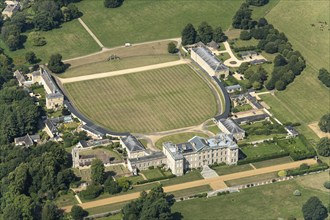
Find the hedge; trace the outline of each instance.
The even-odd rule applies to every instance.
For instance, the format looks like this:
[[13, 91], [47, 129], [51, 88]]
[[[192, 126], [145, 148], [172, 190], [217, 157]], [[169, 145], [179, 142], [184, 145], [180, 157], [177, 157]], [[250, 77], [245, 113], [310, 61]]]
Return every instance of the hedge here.
[[265, 160], [274, 159], [282, 157], [289, 156], [289, 153], [287, 152], [280, 152], [282, 153], [277, 153], [268, 155], [261, 157], [248, 158], [243, 160], [239, 160], [237, 163], [237, 165], [241, 165], [250, 163], [263, 161]]
[[175, 175], [172, 174], [172, 175], [160, 177], [148, 179], [146, 180], [137, 181], [136, 185], [143, 184], [151, 182], [163, 180], [173, 178], [177, 176]]
[[327, 169], [330, 167], [325, 163], [321, 163], [316, 166], [312, 166], [308, 169], [302, 170], [299, 168], [291, 170], [287, 170], [287, 176], [292, 176], [301, 175], [306, 173], [315, 172]]
[[255, 50], [260, 51], [256, 46], [246, 46], [244, 47], [236, 47], [234, 48], [234, 52], [238, 52], [245, 51]]

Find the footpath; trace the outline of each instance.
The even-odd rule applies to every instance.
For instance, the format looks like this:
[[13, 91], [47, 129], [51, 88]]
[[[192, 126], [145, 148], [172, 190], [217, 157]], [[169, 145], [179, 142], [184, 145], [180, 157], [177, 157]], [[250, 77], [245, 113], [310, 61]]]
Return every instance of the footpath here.
[[[311, 159], [307, 159], [305, 160], [297, 161], [284, 164], [276, 165], [268, 167], [262, 168], [246, 171], [215, 177], [211, 178], [198, 180], [175, 185], [167, 186], [163, 187], [164, 191], [168, 193], [169, 192], [177, 191], [195, 187], [206, 185], [210, 185], [213, 190], [216, 190], [228, 188], [224, 181], [226, 181], [248, 177], [253, 176], [274, 172], [296, 168], [300, 166], [301, 164], [305, 163], [309, 165], [315, 164], [317, 160]], [[79, 204], [82, 208], [86, 209], [112, 204], [128, 201], [136, 199], [140, 196], [140, 192], [133, 193], [111, 197], [94, 201]], [[72, 206], [61, 207], [66, 212], [70, 212]]]

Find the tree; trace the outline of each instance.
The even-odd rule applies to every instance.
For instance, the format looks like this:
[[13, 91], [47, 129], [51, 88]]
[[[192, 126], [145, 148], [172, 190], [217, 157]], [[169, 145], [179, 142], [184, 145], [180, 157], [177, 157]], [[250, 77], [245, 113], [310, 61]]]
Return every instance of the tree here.
[[117, 181], [118, 185], [121, 189], [122, 191], [126, 191], [130, 188], [131, 182], [125, 178], [123, 176], [121, 179], [120, 177]]
[[61, 73], [65, 71], [67, 67], [66, 66], [62, 61], [62, 56], [59, 54], [52, 54], [48, 63], [48, 67], [52, 72], [57, 73]]
[[66, 7], [67, 6], [63, 6], [61, 9], [63, 16], [63, 20], [66, 22], [74, 19], [80, 17], [81, 13], [76, 5], [72, 4], [70, 4]]
[[92, 183], [92, 184], [87, 186], [86, 190], [80, 192], [80, 196], [85, 199], [93, 199], [97, 197], [102, 193], [103, 189], [103, 187], [102, 186], [98, 184]]
[[330, 181], [326, 181], [326, 183], [325, 181], [323, 185], [326, 189], [330, 189]]
[[285, 90], [286, 86], [284, 82], [280, 80], [275, 83], [275, 88], [279, 91]]
[[250, 40], [252, 36], [251, 35], [249, 31], [244, 30], [242, 31], [241, 31], [240, 35], [240, 39], [243, 40]]
[[265, 5], [270, 1], [268, 0], [246, 0], [247, 3], [254, 6], [261, 6]]
[[211, 26], [206, 22], [202, 22], [198, 28], [198, 34], [199, 36], [201, 41], [205, 44], [210, 42], [211, 40], [212, 42], [213, 34], [213, 30]]
[[182, 32], [182, 45], [186, 45], [193, 44], [196, 42], [196, 37], [197, 33], [193, 25], [189, 23], [189, 24], [186, 25]]
[[103, 184], [103, 183], [105, 179], [105, 170], [103, 162], [99, 159], [94, 159], [91, 164], [91, 178], [94, 183], [96, 183]]
[[330, 156], [330, 139], [327, 137], [323, 137], [325, 138], [321, 138], [317, 144], [317, 148], [319, 155], [323, 156], [328, 157]]
[[73, 205], [75, 206], [72, 206], [71, 211], [71, 217], [75, 220], [83, 220], [84, 217], [88, 215], [88, 212], [86, 211], [81, 207], [77, 205]]
[[258, 22], [258, 27], [263, 27], [267, 25], [268, 23], [268, 21], [264, 18], [260, 18]]
[[109, 193], [110, 194], [115, 194], [120, 192], [120, 187], [119, 187], [117, 182], [115, 181], [114, 181], [112, 177], [108, 177], [104, 183], [104, 191]]
[[38, 61], [38, 60], [34, 52], [30, 51], [25, 54], [25, 59], [28, 63], [33, 64], [37, 63]]
[[247, 62], [243, 62], [239, 67], [237, 71], [241, 74], [245, 74], [244, 73], [249, 67], [249, 63]]
[[175, 42], [170, 42], [168, 45], [168, 52], [172, 54], [179, 52], [178, 51], [178, 50], [175, 44], [173, 43]]
[[104, 0], [104, 6], [107, 8], [116, 8], [122, 5], [124, 0]]
[[7, 45], [10, 51], [14, 51], [20, 48], [21, 46], [21, 42], [20, 37], [21, 39], [20, 35], [10, 35], [6, 41], [5, 42]]
[[326, 207], [322, 204], [322, 203], [317, 197], [313, 196], [303, 205], [302, 209], [303, 215], [305, 220], [322, 220], [326, 219], [328, 215]]
[[285, 66], [287, 63], [286, 59], [280, 54], [279, 54], [275, 57], [274, 62], [274, 66]]
[[57, 206], [54, 203], [50, 202], [46, 202], [46, 203], [43, 208], [42, 211], [41, 219], [44, 220], [57, 220], [61, 218], [61, 215], [59, 211]]
[[265, 52], [272, 54], [277, 52], [278, 50], [278, 49], [277, 45], [273, 42], [268, 42], [267, 44], [266, 42], [265, 48], [264, 46]]
[[221, 27], [218, 27], [214, 29], [213, 38], [214, 41], [218, 43], [220, 43], [225, 41], [229, 38], [223, 33], [225, 32], [223, 32]]
[[32, 43], [33, 46], [43, 46], [47, 43], [44, 37], [41, 36], [39, 32], [31, 32], [28, 36], [28, 38]]
[[254, 81], [252, 85], [254, 89], [258, 90], [262, 88], [262, 84], [260, 82], [256, 81], [255, 82]]
[[58, 27], [61, 22], [62, 18], [62, 13], [58, 4], [54, 1], [38, 1], [38, 4], [35, 4], [35, 14], [33, 18], [33, 21], [35, 29], [38, 30], [47, 31], [52, 29]]
[[319, 127], [321, 131], [328, 133], [330, 132], [330, 113], [323, 115], [320, 120], [318, 124]]
[[323, 68], [319, 70], [319, 73], [318, 78], [325, 86], [330, 87], [330, 74], [328, 70], [327, 72], [327, 70]]
[[167, 195], [164, 192], [161, 186], [157, 186], [153, 189], [147, 194], [146, 192], [142, 192], [139, 199], [131, 202], [124, 206], [122, 210], [123, 214], [123, 220], [128, 220], [135, 219], [133, 220], [155, 219], [168, 220], [172, 219], [171, 208], [173, 201], [169, 199]]

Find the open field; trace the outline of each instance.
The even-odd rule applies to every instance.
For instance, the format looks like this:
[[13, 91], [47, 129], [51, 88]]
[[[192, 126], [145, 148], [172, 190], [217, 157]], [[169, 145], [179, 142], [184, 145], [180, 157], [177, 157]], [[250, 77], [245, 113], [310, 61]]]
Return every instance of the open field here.
[[220, 132], [221, 132], [221, 131], [217, 125], [213, 125], [215, 126], [211, 126], [207, 127], [207, 130], [212, 132], [212, 133], [216, 135], [217, 134]]
[[159, 139], [155, 144], [156, 147], [160, 149], [162, 149], [163, 145], [163, 143], [168, 142], [172, 142], [176, 144], [187, 142], [187, 141], [195, 136], [198, 136], [206, 138], [209, 137], [205, 134], [201, 133], [188, 132], [186, 133], [181, 133], [167, 136]]
[[261, 7], [250, 6], [253, 10], [252, 17], [253, 19], [258, 20], [261, 18], [266, 16], [280, 1], [281, 0], [270, 0], [267, 4]]
[[213, 167], [211, 168], [216, 171], [219, 176], [224, 175], [232, 173], [240, 172], [254, 169], [249, 164], [243, 164], [245, 165], [240, 165], [226, 166], [228, 165]]
[[88, 117], [98, 123], [115, 131], [144, 132], [151, 132], [167, 130], [195, 125], [200, 123], [215, 115], [217, 110], [215, 98], [211, 90], [205, 82], [188, 66], [184, 65], [137, 73], [99, 79], [66, 84], [65, 85], [71, 99], [78, 109]]
[[[304, 188], [298, 184], [295, 180], [290, 180], [290, 181], [275, 183], [268, 185], [250, 188], [242, 190], [240, 193], [233, 193], [228, 195], [209, 198], [204, 198], [191, 200], [175, 203], [172, 209], [175, 212], [179, 212], [183, 215], [183, 219], [199, 220], [200, 219], [275, 219], [281, 218], [285, 219], [292, 215], [297, 218], [302, 219], [301, 206], [312, 196], [316, 196], [320, 198], [326, 206], [329, 204], [328, 196], [326, 192], [321, 192], [308, 188]], [[303, 194], [299, 197], [294, 196], [293, 192], [297, 189]], [[312, 174], [309, 178], [313, 178]]]
[[306, 188], [311, 188], [326, 192], [330, 193], [330, 190], [325, 188], [323, 185], [324, 183], [325, 182], [330, 180], [329, 172], [325, 171], [318, 174], [313, 174], [311, 177], [310, 175], [306, 176], [302, 176], [297, 178], [296, 181], [302, 186]]
[[233, 15], [239, 7], [243, 0], [227, 1], [222, 0], [218, 1], [213, 1], [209, 0], [205, 1], [201, 5], [199, 0], [192, 0], [188, 3], [185, 1], [143, 1], [125, 0], [124, 4], [120, 7], [115, 9], [108, 9], [103, 6], [103, 1], [85, 0], [76, 4], [84, 14], [82, 19], [105, 46], [110, 47], [123, 45], [127, 42], [134, 43], [176, 37], [180, 36], [182, 30], [186, 24], [191, 23], [197, 27], [203, 20], [214, 26], [221, 26], [224, 31], [230, 26]]
[[72, 191], [69, 191], [68, 194], [59, 196], [59, 197], [55, 199], [55, 204], [59, 207], [67, 206], [72, 205], [78, 204], [78, 203]]
[[15, 64], [21, 64], [25, 63], [25, 53], [29, 51], [35, 52], [36, 56], [42, 60], [42, 64], [48, 62], [50, 55], [56, 53], [60, 53], [63, 57], [63, 59], [66, 59], [84, 55], [95, 52], [100, 51], [100, 49], [96, 43], [83, 27], [79, 24], [78, 20], [74, 20], [63, 24], [61, 28], [45, 32], [40, 32], [41, 36], [45, 37], [46, 42], [48, 43], [44, 46], [40, 47], [33, 46], [29, 39], [24, 45], [25, 48], [13, 52], [9, 51], [2, 41], [0, 39], [0, 47], [5, 49], [5, 53], [10, 56], [14, 60]]
[[162, 177], [164, 176], [161, 171], [157, 168], [153, 168], [155, 169], [145, 170], [140, 172], [142, 173], [147, 177], [145, 178], [150, 179]]
[[[175, 41], [160, 41], [154, 42], [130, 46], [132, 47], [122, 47], [116, 48], [100, 53], [95, 54], [79, 59], [75, 59], [67, 61], [66, 63], [70, 64], [70, 68], [64, 73], [57, 76], [63, 78], [73, 77], [92, 74], [106, 72], [138, 67], [160, 63], [174, 61], [179, 59], [178, 55], [174, 54], [169, 54], [167, 48], [169, 43]], [[118, 59], [108, 61], [110, 57], [115, 55]]]
[[277, 173], [279, 172], [271, 172], [273, 173], [268, 173], [254, 176], [242, 178], [233, 180], [225, 181], [226, 185], [231, 186], [236, 186], [246, 184], [252, 183], [256, 182], [269, 180], [277, 177]]
[[101, 213], [113, 211], [121, 209], [126, 204], [129, 202], [121, 202], [123, 203], [118, 203], [106, 205], [92, 208], [88, 209], [85, 210], [88, 211], [89, 215], [91, 215]]
[[[284, 32], [296, 50], [297, 48], [307, 60], [307, 66], [301, 75], [296, 78], [293, 84], [289, 85], [287, 89], [283, 92], [275, 92], [276, 96], [264, 95], [260, 97], [265, 100], [267, 104], [272, 107], [271, 111], [283, 122], [294, 121], [302, 122], [302, 126], [297, 129], [309, 138], [317, 139], [317, 136], [308, 128], [308, 124], [319, 120], [321, 116], [329, 111], [330, 101], [330, 91], [317, 79], [318, 69], [323, 67], [329, 69], [330, 60], [329, 43], [329, 26], [330, 20], [329, 16], [330, 1], [301, 1], [283, 0], [276, 5], [266, 17], [275, 27]], [[327, 26], [322, 29], [320, 22], [327, 22]]]
[[204, 193], [207, 192], [212, 191], [212, 188], [208, 185], [205, 185], [201, 186], [195, 187], [188, 189], [176, 191], [174, 191], [168, 194], [173, 194], [176, 198], [180, 198], [181, 197], [195, 195], [200, 193]]
[[177, 184], [189, 182], [197, 180], [203, 179], [203, 178], [198, 170], [193, 170], [195, 171], [191, 171], [182, 176], [180, 176], [166, 180], [163, 180], [159, 182], [164, 186], [167, 186]]
[[288, 157], [284, 157], [273, 159], [267, 160], [259, 162], [257, 162], [253, 163], [253, 166], [257, 168], [261, 168], [275, 165], [287, 163], [294, 161], [290, 158], [292, 157], [286, 156]]

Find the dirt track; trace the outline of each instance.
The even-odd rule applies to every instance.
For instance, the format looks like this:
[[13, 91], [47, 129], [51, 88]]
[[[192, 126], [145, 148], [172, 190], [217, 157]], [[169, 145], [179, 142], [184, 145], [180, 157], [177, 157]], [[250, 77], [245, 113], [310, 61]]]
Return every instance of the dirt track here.
[[[199, 180], [185, 183], [168, 186], [164, 187], [164, 192], [171, 192], [191, 188], [204, 185], [209, 185], [215, 190], [225, 188], [227, 187], [224, 181], [236, 179], [258, 175], [268, 173], [295, 168], [300, 166], [302, 163], [306, 163], [310, 165], [317, 162], [313, 159], [306, 159], [308, 160], [297, 161], [279, 165], [252, 170], [230, 174], [212, 178]], [[106, 205], [111, 204], [132, 200], [138, 198], [141, 192], [136, 192], [138, 193], [134, 193], [107, 198], [81, 204], [79, 205], [85, 209]], [[62, 207], [63, 211], [69, 212], [72, 206]]]
[[89, 80], [114, 76], [122, 75], [139, 72], [162, 68], [174, 66], [184, 64], [186, 64], [190, 62], [190, 60], [177, 60], [179, 61], [175, 61], [163, 63], [152, 65], [134, 68], [121, 70], [108, 72], [95, 74], [68, 78], [58, 78], [58, 79], [62, 84], [75, 82]]

